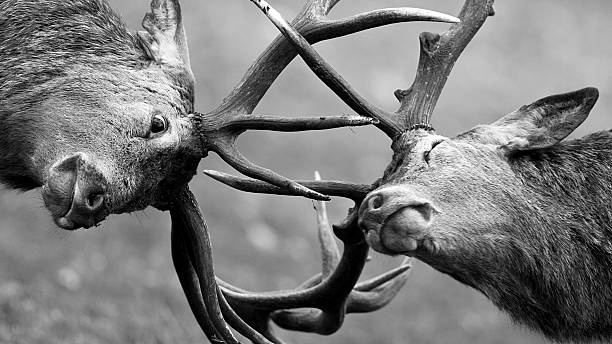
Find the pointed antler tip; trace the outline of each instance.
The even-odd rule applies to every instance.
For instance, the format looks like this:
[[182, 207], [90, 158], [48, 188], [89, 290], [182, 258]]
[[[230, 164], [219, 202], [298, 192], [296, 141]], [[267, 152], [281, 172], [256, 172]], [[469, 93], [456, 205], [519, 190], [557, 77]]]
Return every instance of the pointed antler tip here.
[[203, 173], [210, 177], [214, 178], [216, 177], [220, 177], [224, 175], [221, 172], [213, 170], [203, 170]]
[[319, 201], [331, 201], [330, 197], [310, 189], [295, 182], [289, 187], [293, 190], [299, 193], [308, 198]]

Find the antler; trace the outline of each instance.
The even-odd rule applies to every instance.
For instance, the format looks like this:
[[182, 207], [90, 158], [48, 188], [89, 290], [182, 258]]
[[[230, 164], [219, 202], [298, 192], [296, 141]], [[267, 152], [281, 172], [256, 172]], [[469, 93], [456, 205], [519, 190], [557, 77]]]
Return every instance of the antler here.
[[487, 17], [494, 14], [493, 6], [493, 0], [467, 0], [460, 14], [459, 19], [443, 35], [425, 32], [420, 35], [421, 49], [420, 59], [416, 77], [412, 86], [407, 90], [399, 90], [394, 93], [401, 103], [400, 109], [394, 114], [390, 114], [371, 105], [352, 89], [350, 85], [325, 61], [299, 32], [291, 25], [286, 22], [279, 13], [263, 0], [249, 0], [257, 5], [288, 40], [292, 43], [311, 70], [346, 103], [360, 115], [375, 118], [379, 121], [378, 127], [394, 140], [406, 130], [414, 126], [423, 127], [429, 127], [430, 118], [437, 101], [456, 60], [484, 22]]
[[[369, 192], [373, 189], [371, 185], [357, 184], [339, 181], [297, 181], [298, 183], [318, 192], [331, 196], [336, 196], [351, 199], [357, 203], [361, 202]], [[236, 177], [228, 174], [212, 170], [205, 170], [204, 173], [212, 178], [236, 189], [241, 191], [264, 194], [287, 195], [296, 196], [289, 191], [269, 184], [265, 182], [249, 178]]]
[[172, 224], [172, 255], [176, 271], [191, 308], [205, 334], [211, 343], [239, 343], [234, 336], [224, 320], [216, 291], [217, 287], [212, 260], [212, 250], [207, 226], [199, 207], [197, 201], [189, 189], [185, 188], [177, 196], [170, 209]]
[[494, 16], [493, 0], [467, 0], [464, 5], [459, 16], [461, 22], [453, 25], [445, 32], [440, 34], [424, 32], [419, 36], [420, 42], [420, 57], [416, 77], [411, 87], [406, 90], [396, 90], [395, 95], [402, 104], [396, 113], [403, 121], [403, 129], [416, 125], [430, 126], [430, 119], [442, 90], [455, 63], [465, 48], [489, 16]]
[[[318, 200], [329, 200], [325, 196], [283, 176], [249, 162], [238, 150], [235, 143], [238, 136], [247, 130], [293, 131], [316, 130], [358, 125], [377, 124], [386, 131], [390, 131], [390, 115], [370, 104], [362, 98], [351, 99], [349, 105], [361, 115], [367, 114], [370, 118], [350, 117], [324, 117], [297, 119], [284, 119], [267, 116], [250, 117], [258, 103], [281, 72], [297, 55], [296, 49], [280, 36], [270, 45], [249, 69], [241, 81], [216, 109], [206, 114], [196, 113], [191, 116], [201, 137], [202, 148], [204, 152], [213, 151], [229, 164], [245, 175], [272, 184], [290, 193]], [[457, 18], [431, 11], [407, 8], [386, 9], [368, 12], [340, 20], [327, 19], [327, 15], [340, 0], [309, 0], [293, 22], [297, 31], [302, 33], [308, 42], [313, 43], [354, 33], [373, 28], [394, 23], [413, 21], [429, 21], [456, 22]]]
[[344, 243], [344, 251], [341, 257], [329, 224], [324, 203], [318, 202], [315, 207], [317, 214], [318, 229], [322, 255], [322, 272], [312, 277], [293, 291], [265, 293], [251, 293], [215, 279], [210, 241], [207, 227], [196, 200], [188, 189], [183, 189], [171, 206], [172, 230], [172, 257], [179, 279], [196, 319], [211, 343], [238, 343], [227, 324], [255, 343], [282, 343], [274, 334], [270, 324], [271, 320], [282, 327], [290, 330], [330, 334], [340, 328], [347, 313], [371, 312], [382, 308], [394, 298], [406, 281], [411, 267], [410, 262], [406, 260], [399, 267], [379, 276], [355, 285], [367, 260], [368, 248], [364, 241], [363, 233], [357, 229], [356, 213], [352, 211], [342, 225], [334, 227], [334, 232]]
[[317, 224], [322, 255], [322, 272], [308, 280], [293, 291], [262, 293], [254, 293], [246, 291], [219, 280], [222, 292], [228, 303], [223, 313], [233, 327], [242, 330], [243, 334], [257, 344], [260, 338], [251, 336], [247, 329], [254, 333], [262, 334], [272, 343], [283, 343], [275, 335], [270, 325], [271, 321], [288, 330], [326, 334], [332, 334], [341, 327], [346, 313], [371, 312], [382, 308], [394, 298], [407, 280], [411, 266], [409, 260], [405, 260], [401, 266], [373, 279], [355, 285], [367, 259], [368, 248], [364, 241], [363, 233], [356, 227], [356, 213], [351, 213], [341, 226], [334, 226], [334, 231], [344, 244], [344, 250], [341, 257], [328, 221], [324, 202], [316, 202], [315, 207], [317, 215]]

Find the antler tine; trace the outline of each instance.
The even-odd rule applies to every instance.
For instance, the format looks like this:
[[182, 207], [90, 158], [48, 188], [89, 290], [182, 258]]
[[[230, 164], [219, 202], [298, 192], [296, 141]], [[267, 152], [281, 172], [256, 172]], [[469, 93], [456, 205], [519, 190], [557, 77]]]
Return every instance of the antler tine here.
[[[287, 189], [271, 185], [265, 182], [253, 179], [234, 176], [225, 173], [212, 170], [205, 170], [204, 173], [210, 177], [218, 181], [238, 190], [247, 192], [269, 194], [281, 195], [302, 196]], [[318, 192], [323, 194], [351, 199], [359, 204], [372, 189], [372, 185], [356, 184], [339, 181], [308, 181], [298, 180], [296, 182]]]
[[393, 280], [404, 273], [411, 270], [412, 266], [412, 257], [406, 257], [398, 267], [388, 271], [378, 276], [373, 278], [357, 284], [354, 289], [357, 291], [369, 291], [374, 289], [388, 282]]
[[238, 150], [233, 142], [225, 142], [221, 141], [216, 143], [216, 151], [222, 159], [242, 173], [246, 175], [260, 180], [264, 180], [274, 185], [293, 193], [317, 200], [328, 200], [330, 198], [315, 191], [311, 190], [296, 182], [286, 178], [268, 169], [255, 165], [245, 158]]
[[382, 308], [392, 301], [407, 281], [412, 271], [411, 258], [406, 257], [400, 266], [385, 273], [366, 281], [357, 284], [350, 296], [347, 305], [347, 313], [364, 313], [373, 312]]
[[237, 117], [228, 124], [227, 129], [232, 130], [266, 130], [282, 132], [310, 131], [313, 130], [324, 130], [352, 126], [362, 126], [379, 123], [376, 119], [360, 116], [349, 115], [335, 116], [324, 116], [291, 118], [284, 118], [272, 116], [258, 115], [251, 115], [247, 116]]
[[[378, 124], [376, 121], [335, 119], [335, 124], [323, 124], [320, 118], [303, 119], [299, 120], [264, 118], [260, 117], [248, 122], [244, 117], [250, 115], [269, 88], [282, 71], [298, 55], [293, 46], [283, 38], [276, 38], [250, 68], [240, 82], [216, 109], [206, 114], [196, 113], [191, 115], [201, 139], [203, 156], [210, 150], [225, 155], [225, 159], [242, 172], [254, 169], [249, 175], [282, 188], [291, 185], [294, 194], [320, 200], [326, 198], [315, 192], [296, 186], [292, 181], [277, 174], [261, 173], [263, 169], [251, 164], [246, 164], [246, 159], [238, 158], [232, 160], [230, 156], [238, 152], [234, 149], [227, 150], [223, 143], [233, 142], [245, 130], [260, 130], [293, 131], [326, 129], [338, 127], [371, 124]], [[303, 33], [311, 43], [338, 37], [389, 24], [418, 20], [431, 21], [456, 22], [456, 18], [435, 12], [405, 8], [385, 9], [368, 12], [340, 20], [330, 20], [326, 16], [340, 0], [309, 0], [293, 22], [298, 31]], [[370, 105], [363, 99], [357, 96], [354, 108], [372, 110], [357, 112], [374, 113], [373, 118], [383, 118], [386, 122], [379, 124], [384, 128], [389, 128], [389, 114]]]
[[[206, 223], [195, 198], [189, 189], [185, 188], [177, 196], [170, 210], [172, 223], [172, 231], [175, 239], [172, 245], [174, 262], [180, 267], [176, 269], [182, 285], [188, 287], [184, 289], [190, 301], [190, 305], [197, 313], [198, 320], [209, 340], [214, 343], [228, 343], [239, 344], [238, 340], [234, 337], [223, 317], [217, 294], [217, 288], [212, 259], [212, 251]], [[200, 287], [199, 295], [193, 290], [197, 288], [195, 284], [196, 278]], [[204, 311], [209, 320], [202, 319]]]
[[250, 326], [235, 312], [227, 301], [221, 289], [217, 288], [217, 293], [220, 303], [221, 309], [225, 318], [228, 320], [229, 324], [241, 334], [250, 340], [255, 344], [285, 344], [273, 334], [270, 328], [266, 331], [257, 331]]
[[214, 324], [210, 320], [205, 306], [203, 300], [199, 285], [198, 277], [188, 256], [185, 244], [185, 240], [179, 230], [173, 225], [171, 233], [172, 258], [179, 280], [191, 309], [197, 321], [204, 333], [211, 343], [224, 343], [217, 331]]
[[494, 15], [493, 6], [493, 0], [466, 0], [459, 16], [462, 22], [452, 25], [445, 33], [439, 34], [425, 32], [420, 35], [420, 58], [415, 79], [411, 87], [406, 90], [396, 90], [395, 95], [402, 104], [396, 114], [404, 118], [403, 129], [416, 125], [429, 125], [431, 116], [448, 77], [455, 63], [464, 49], [484, 23], [488, 16]]
[[[317, 201], [313, 203], [316, 215], [317, 229], [321, 252], [322, 270], [322, 278], [324, 279], [331, 275], [338, 264], [340, 260], [340, 253], [334, 237], [333, 231], [328, 219], [326, 205], [324, 201]], [[314, 176], [316, 181], [321, 182], [321, 177], [319, 172], [316, 170]]]

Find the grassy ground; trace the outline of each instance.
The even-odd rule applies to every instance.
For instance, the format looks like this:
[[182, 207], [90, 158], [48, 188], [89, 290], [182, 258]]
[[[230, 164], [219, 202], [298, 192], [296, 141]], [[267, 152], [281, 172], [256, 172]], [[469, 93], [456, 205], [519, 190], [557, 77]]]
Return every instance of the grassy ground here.
[[[204, 340], [186, 304], [171, 265], [169, 247], [169, 216], [154, 210], [112, 217], [100, 229], [67, 234], [53, 227], [37, 191], [20, 195], [6, 190], [0, 194], [0, 343], [200, 343]], [[612, 37], [612, 28], [606, 15], [612, 12], [612, 3], [606, 0], [582, 2], [569, 0], [497, 1], [497, 15], [489, 20], [459, 61], [441, 98], [433, 121], [442, 134], [452, 135], [481, 122], [491, 121], [523, 104], [542, 97], [591, 85], [601, 88], [600, 102], [578, 134], [612, 127], [609, 115], [612, 104], [612, 44], [601, 37]], [[191, 182], [211, 226], [217, 271], [224, 279], [252, 290], [288, 289], [318, 271], [312, 205], [305, 200], [244, 194], [228, 189], [200, 175]], [[515, 325], [489, 303], [482, 295], [419, 263], [410, 281], [392, 305], [373, 315], [350, 316], [338, 334], [327, 338], [288, 333], [284, 337], [295, 343], [541, 343], [546, 341]], [[276, 35], [275, 30], [247, 0], [183, 1], [194, 71], [198, 81], [197, 109], [208, 110], [221, 100], [264, 46]], [[242, 151], [254, 161], [295, 178], [310, 178], [316, 168], [326, 177], [367, 183], [379, 177], [390, 157], [387, 140], [372, 128], [309, 134], [248, 134], [241, 142]], [[422, 30], [439, 31], [446, 27], [441, 24], [404, 24], [321, 44], [317, 48], [365, 96], [389, 110], [397, 107], [392, 91], [410, 85], [418, 57], [417, 36]], [[295, 62], [287, 69], [257, 110], [262, 113], [293, 114], [350, 113], [299, 61]], [[334, 13], [340, 16], [378, 7], [416, 5], [457, 14], [460, 0], [380, 1], [354, 0], [342, 2]], [[131, 26], [137, 28], [149, 2], [112, 0], [113, 4]], [[367, 275], [397, 264], [398, 260], [376, 255]], [[349, 204], [336, 199], [330, 206], [331, 219], [341, 219]], [[300, 8], [299, 0], [275, 1], [282, 13], [293, 14]], [[228, 169], [214, 156], [204, 160], [199, 168]]]

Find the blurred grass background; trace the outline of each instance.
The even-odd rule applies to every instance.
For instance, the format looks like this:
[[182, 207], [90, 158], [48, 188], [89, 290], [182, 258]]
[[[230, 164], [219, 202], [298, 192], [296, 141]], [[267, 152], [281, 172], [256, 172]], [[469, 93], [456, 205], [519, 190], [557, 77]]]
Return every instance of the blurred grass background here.
[[[200, 343], [205, 341], [189, 310], [172, 267], [169, 248], [169, 216], [154, 210], [109, 218], [99, 230], [66, 233], [54, 227], [37, 191], [19, 194], [7, 190], [0, 193], [0, 343]], [[548, 95], [573, 90], [589, 85], [600, 88], [601, 99], [585, 124], [578, 129], [575, 136], [612, 127], [612, 58], [612, 27], [609, 23], [612, 2], [605, 0], [576, 1], [566, 0], [509, 0], [496, 2], [497, 16], [490, 18], [459, 60], [442, 95], [433, 120], [440, 134], [454, 135], [479, 123], [492, 121], [523, 104]], [[247, 194], [234, 191], [200, 175], [191, 183], [211, 227], [217, 272], [222, 278], [253, 291], [291, 288], [319, 270], [313, 208], [308, 200]], [[376, 314], [349, 316], [343, 328], [332, 337], [282, 333], [292, 343], [545, 343], [544, 339], [514, 324], [478, 293], [418, 262], [409, 282], [392, 304]], [[197, 88], [197, 109], [204, 111], [214, 108], [235, 84], [252, 61], [276, 35], [275, 29], [247, 0], [182, 1]], [[303, 134], [248, 133], [240, 142], [242, 151], [252, 160], [292, 178], [309, 179], [317, 168], [325, 178], [368, 183], [380, 176], [390, 157], [389, 141], [372, 127]], [[390, 111], [398, 107], [392, 91], [410, 86], [418, 60], [418, 34], [422, 31], [443, 31], [447, 25], [414, 23], [388, 27], [318, 44], [317, 49], [366, 97]], [[298, 59], [289, 66], [257, 109], [258, 113], [289, 115], [351, 113], [308, 70]], [[414, 6], [458, 14], [462, 0], [368, 1], [343, 1], [332, 13], [335, 18], [379, 7]], [[148, 6], [148, 0], [128, 1], [110, 0], [132, 28], [137, 29]], [[398, 259], [376, 255], [365, 271], [368, 277], [398, 263]], [[301, 0], [286, 0], [273, 2], [286, 17], [296, 14], [301, 6]], [[330, 205], [330, 218], [338, 222], [344, 215], [350, 203], [335, 199]], [[203, 160], [199, 168], [231, 171], [214, 155]]]

